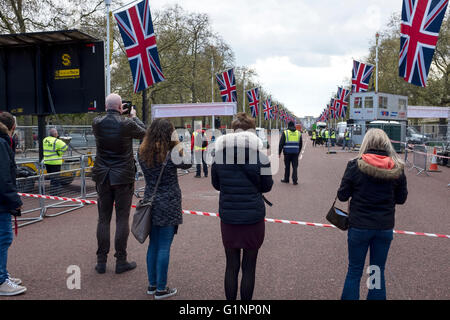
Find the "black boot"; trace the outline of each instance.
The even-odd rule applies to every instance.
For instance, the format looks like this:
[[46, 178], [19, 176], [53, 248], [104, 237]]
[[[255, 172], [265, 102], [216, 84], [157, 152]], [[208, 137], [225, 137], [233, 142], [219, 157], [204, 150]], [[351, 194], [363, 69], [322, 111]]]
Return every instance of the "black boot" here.
[[123, 261], [125, 262], [117, 262], [116, 265], [115, 273], [118, 274], [119, 274], [135, 269], [137, 265], [136, 266], [136, 262], [129, 262]]

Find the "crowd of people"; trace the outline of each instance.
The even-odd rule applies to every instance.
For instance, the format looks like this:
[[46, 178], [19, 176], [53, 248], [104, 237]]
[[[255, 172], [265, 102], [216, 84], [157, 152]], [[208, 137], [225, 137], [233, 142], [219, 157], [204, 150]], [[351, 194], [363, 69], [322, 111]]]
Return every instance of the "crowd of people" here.
[[[337, 143], [337, 131], [333, 128], [324, 127], [324, 128], [317, 127], [311, 131], [311, 138], [313, 147], [319, 145], [327, 147], [334, 147]], [[346, 128], [343, 135], [342, 140], [342, 150], [345, 150], [347, 147], [349, 151], [352, 146], [351, 133], [349, 129], [350, 128]]]
[[[95, 269], [98, 274], [105, 274], [110, 246], [110, 224], [115, 207], [116, 227], [114, 243], [115, 273], [120, 274], [136, 268], [136, 262], [128, 260], [127, 245], [130, 231], [129, 220], [134, 189], [136, 166], [133, 155], [132, 139], [142, 139], [138, 154], [138, 160], [145, 178], [145, 199], [154, 193], [157, 177], [163, 172], [152, 208], [152, 222], [147, 251], [148, 294], [159, 300], [174, 296], [178, 289], [167, 285], [171, 245], [179, 227], [183, 223], [182, 210], [182, 195], [178, 179], [177, 168], [187, 169], [193, 165], [191, 159], [183, 156], [184, 151], [179, 141], [173, 139], [175, 129], [172, 123], [165, 119], [156, 119], [147, 129], [136, 115], [136, 110], [132, 109], [127, 117], [123, 116], [124, 108], [120, 95], [112, 94], [106, 98], [106, 115], [95, 118], [92, 125], [97, 145], [97, 155], [92, 173], [98, 194], [97, 259]], [[251, 300], [253, 296], [258, 253], [264, 241], [266, 205], [267, 201], [263, 194], [271, 191], [274, 185], [269, 159], [263, 151], [262, 141], [255, 135], [255, 120], [244, 113], [238, 113], [230, 126], [234, 131], [218, 138], [214, 143], [214, 157], [211, 167], [211, 182], [213, 187], [220, 192], [219, 203], [220, 228], [226, 260], [224, 283], [225, 298], [236, 301], [239, 291], [241, 300]], [[379, 266], [382, 275], [380, 288], [370, 288], [367, 299], [387, 299], [384, 277], [385, 264], [393, 234], [395, 206], [406, 201], [407, 189], [403, 163], [394, 150], [387, 135], [381, 129], [372, 129], [367, 132], [357, 157], [348, 163], [337, 196], [342, 201], [349, 201], [348, 270], [341, 299], [359, 299], [359, 291], [366, 255], [370, 249], [370, 264]], [[20, 215], [22, 204], [15, 185], [15, 164], [13, 143], [11, 137], [15, 127], [14, 117], [4, 111], [0, 116], [0, 172], [3, 182], [0, 191], [0, 295], [17, 295], [26, 291], [20, 279], [12, 278], [7, 271], [7, 261], [8, 249], [13, 239], [11, 216]], [[279, 145], [279, 155], [284, 152], [285, 172], [283, 183], [289, 183], [291, 165], [293, 185], [298, 184], [298, 159], [303, 146], [302, 134], [292, 122], [282, 134]], [[203, 154], [205, 146], [202, 141], [192, 147], [193, 153]], [[197, 175], [200, 176], [202, 166], [206, 177], [209, 171], [202, 161], [197, 161]], [[326, 130], [322, 134], [325, 140], [332, 139], [333, 134]], [[315, 145], [322, 133], [316, 133]], [[193, 139], [203, 135], [199, 130]], [[240, 270], [242, 274], [240, 284], [238, 279]]]

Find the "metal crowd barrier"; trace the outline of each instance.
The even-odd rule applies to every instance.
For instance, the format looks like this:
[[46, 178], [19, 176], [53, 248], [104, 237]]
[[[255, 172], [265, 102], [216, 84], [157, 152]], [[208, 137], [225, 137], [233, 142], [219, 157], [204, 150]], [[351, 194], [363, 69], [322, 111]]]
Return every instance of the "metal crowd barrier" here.
[[417, 145], [416, 144], [413, 148], [413, 160], [412, 167], [409, 169], [411, 170], [415, 168], [418, 172], [417, 175], [421, 174], [423, 171], [427, 175], [428, 175], [427, 170], [427, 150], [425, 146]]

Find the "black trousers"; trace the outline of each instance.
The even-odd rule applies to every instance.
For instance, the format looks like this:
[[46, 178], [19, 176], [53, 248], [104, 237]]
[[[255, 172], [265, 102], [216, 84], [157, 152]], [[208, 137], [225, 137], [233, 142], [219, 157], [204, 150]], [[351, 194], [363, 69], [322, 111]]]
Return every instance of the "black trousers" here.
[[285, 181], [289, 181], [290, 173], [290, 168], [292, 164], [292, 181], [294, 182], [298, 182], [298, 177], [297, 173], [298, 165], [298, 160], [299, 154], [284, 154], [285, 172], [284, 179]]
[[208, 176], [208, 167], [203, 156], [206, 151], [195, 151], [194, 154], [194, 164], [196, 164], [196, 175], [199, 176], [201, 175], [201, 170], [203, 165], [203, 172], [205, 177]]
[[130, 230], [129, 223], [129, 219], [134, 189], [134, 183], [117, 185], [111, 186], [108, 179], [105, 183], [96, 185], [98, 196], [98, 210], [99, 216], [97, 228], [97, 239], [98, 243], [97, 258], [97, 263], [106, 263], [108, 254], [110, 249], [110, 224], [114, 206], [116, 211], [115, 256], [118, 262], [125, 262], [127, 257], [127, 242]]
[[[59, 192], [61, 188], [61, 184], [59, 175], [55, 174], [51, 175], [50, 176], [50, 190], [47, 190], [50, 194]], [[46, 168], [48, 174], [56, 173], [61, 171], [61, 165], [55, 165], [45, 164]]]

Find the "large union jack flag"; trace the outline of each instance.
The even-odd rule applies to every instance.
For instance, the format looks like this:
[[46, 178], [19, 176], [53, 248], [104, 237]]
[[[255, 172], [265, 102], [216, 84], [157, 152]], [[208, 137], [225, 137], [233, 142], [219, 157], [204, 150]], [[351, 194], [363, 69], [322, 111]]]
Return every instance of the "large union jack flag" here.
[[350, 91], [341, 87], [338, 87], [337, 98], [335, 99], [336, 113], [335, 118], [344, 118], [345, 116], [348, 105], [348, 98], [350, 94]]
[[365, 92], [368, 90], [370, 78], [372, 74], [374, 69], [373, 65], [366, 64], [354, 60], [353, 62], [352, 81], [352, 92], [354, 93], [361, 92]]
[[235, 81], [234, 72], [234, 68], [232, 68], [224, 72], [216, 74], [216, 79], [218, 83], [220, 92], [223, 102], [236, 102], [237, 100], [236, 86]]
[[273, 106], [272, 117], [275, 121], [276, 120], [278, 115], [278, 109], [279, 111], [278, 104], [276, 104]]
[[143, 0], [134, 6], [118, 13], [114, 14], [116, 20], [123, 40], [127, 56], [129, 61], [134, 83], [134, 91], [138, 92], [158, 82], [164, 81], [164, 76], [162, 72], [156, 44], [156, 37], [154, 32], [148, 0]]
[[255, 89], [248, 90], [246, 93], [248, 99], [249, 105], [251, 111], [252, 117], [256, 118], [258, 116], [259, 112], [259, 89], [257, 88], [253, 88]]
[[404, 78], [404, 80], [418, 86], [425, 87], [430, 67], [438, 39], [440, 29], [448, 4], [448, 0], [404, 0], [402, 11], [401, 36], [399, 59], [399, 76]]
[[264, 114], [264, 119], [267, 120], [271, 119], [272, 117], [272, 108], [270, 99], [268, 99], [263, 102]]
[[336, 108], [336, 100], [335, 98], [331, 98], [330, 100], [330, 104], [328, 105], [328, 109], [329, 119], [333, 119], [336, 118], [336, 113], [337, 115]]

